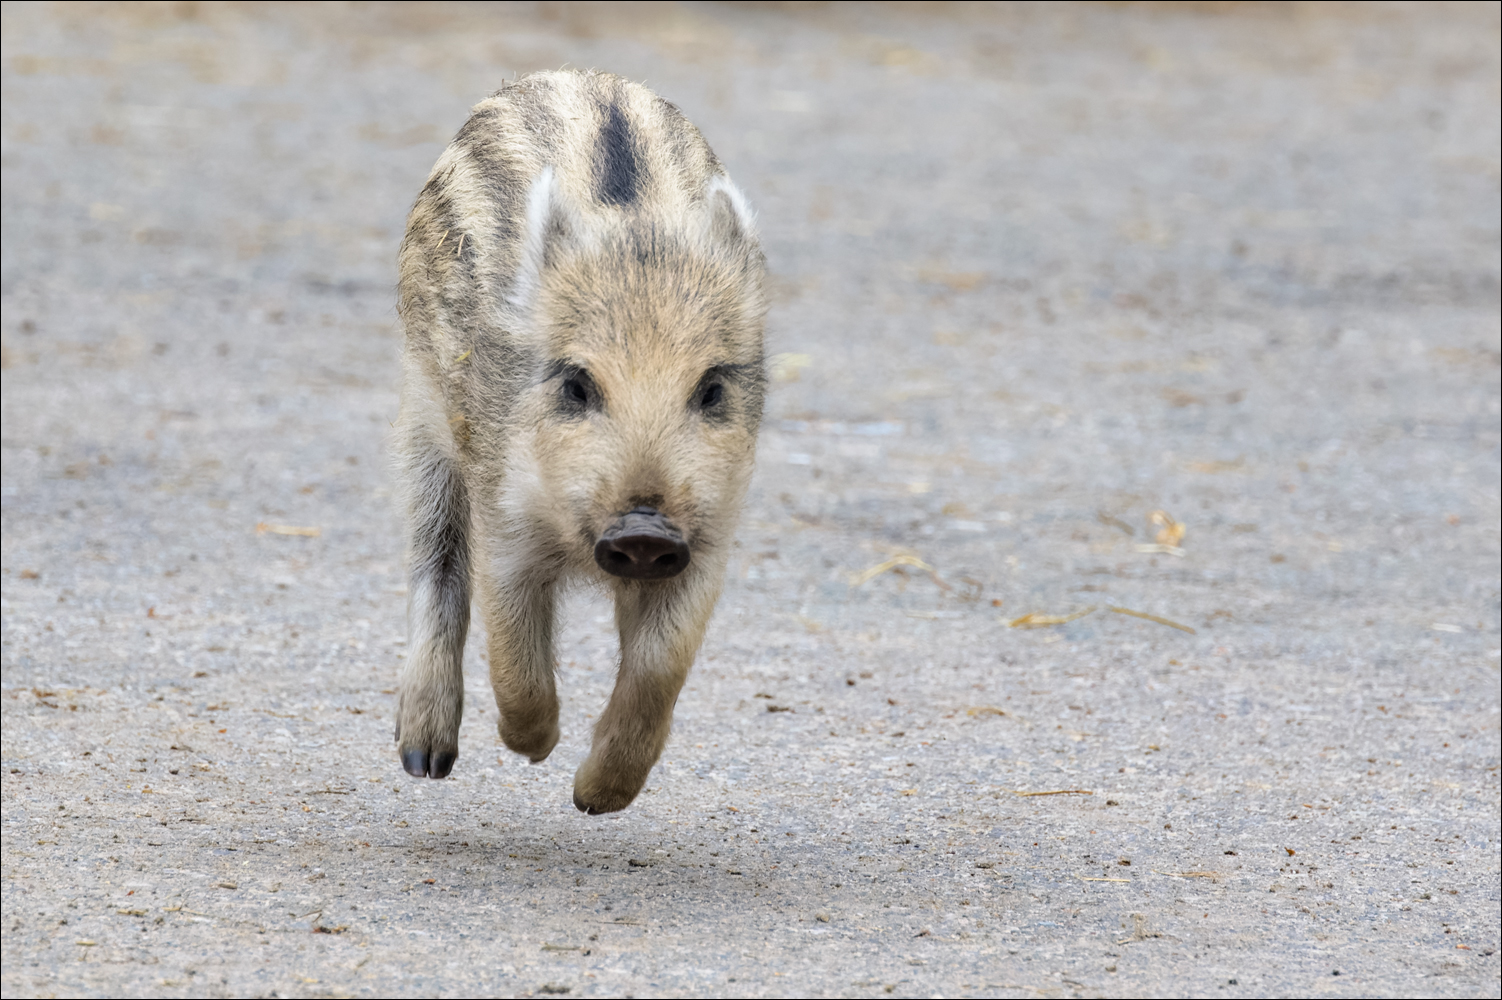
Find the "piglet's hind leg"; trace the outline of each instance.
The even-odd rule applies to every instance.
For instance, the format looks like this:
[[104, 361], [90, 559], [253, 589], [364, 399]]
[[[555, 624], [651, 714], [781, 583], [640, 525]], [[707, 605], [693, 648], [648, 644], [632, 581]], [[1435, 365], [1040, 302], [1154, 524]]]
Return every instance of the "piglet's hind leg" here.
[[446, 778], [458, 756], [458, 734], [463, 708], [462, 656], [469, 622], [470, 588], [468, 503], [462, 482], [447, 460], [429, 453], [410, 463], [408, 516], [411, 545], [409, 573], [408, 656], [401, 675], [396, 736], [403, 768], [414, 777]]

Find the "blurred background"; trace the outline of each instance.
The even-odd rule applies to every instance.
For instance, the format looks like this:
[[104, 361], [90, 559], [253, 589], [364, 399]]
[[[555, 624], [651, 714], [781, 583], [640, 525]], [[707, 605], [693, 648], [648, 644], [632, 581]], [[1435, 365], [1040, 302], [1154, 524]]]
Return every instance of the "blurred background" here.
[[[1498, 117], [1496, 9], [1486, 4], [164, 4], [10, 5], [5, 14], [3, 323], [6, 397], [6, 542], [7, 564], [55, 530], [64, 549], [159, 543], [158, 555], [111, 560], [81, 586], [162, 573], [190, 534], [223, 557], [215, 571], [265, 580], [281, 555], [239, 561], [246, 526], [277, 519], [357, 532], [382, 581], [399, 550], [384, 491], [383, 442], [395, 405], [394, 257], [408, 207], [434, 159], [474, 102], [519, 73], [560, 66], [605, 68], [648, 83], [696, 121], [759, 210], [776, 294], [768, 341], [779, 386], [770, 405], [754, 519], [839, 532], [800, 558], [861, 564], [858, 546], [952, 547], [951, 569], [991, 587], [1064, 601], [1071, 575], [1142, 543], [1099, 513], [1141, 533], [1155, 508], [1194, 526], [1188, 538], [1262, 556], [1224, 577], [1297, 619], [1308, 606], [1292, 594], [1360, 595], [1360, 622], [1377, 596], [1425, 618], [1497, 625]], [[104, 538], [29, 501], [41, 488], [83, 498]], [[851, 598], [837, 578], [803, 596], [838, 618]], [[1433, 550], [1468, 549], [1468, 570], [1438, 571]]]
[[[601, 68], [646, 83], [696, 122], [758, 211], [774, 289], [768, 344], [774, 381], [740, 551], [662, 770], [663, 795], [634, 807], [642, 818], [689, 804], [688, 784], [734, 757], [727, 786], [765, 790], [763, 822], [823, 837], [803, 788], [844, 781], [797, 747], [869, 757], [908, 733], [950, 727], [919, 795], [877, 807], [882, 827], [1036, 841], [1037, 811], [1000, 807], [973, 831], [940, 812], [966, 782], [1110, 782], [1155, 832], [1173, 806], [1276, 845], [1284, 785], [1257, 785], [1264, 812], [1228, 812], [1232, 785], [1272, 766], [1306, 796], [1404, 805], [1490, 843], [1491, 915], [1476, 926], [1494, 942], [1499, 577], [1499, 17], [1496, 3], [1047, 3], [5, 4], [0, 44], [3, 541], [5, 751], [11, 776], [54, 768], [47, 786], [6, 782], [7, 849], [51, 825], [49, 795], [98, 803], [75, 835], [104, 852], [103, 822], [175, 825], [203, 808], [185, 793], [148, 822], [84, 753], [135, 745], [144, 772], [186, 739], [224, 777], [223, 805], [334, 780], [345, 770], [397, 783], [388, 730], [404, 630], [403, 554], [384, 448], [396, 410], [395, 256], [409, 205], [470, 106], [516, 75], [552, 67]], [[523, 782], [538, 830], [634, 831], [572, 816], [566, 787], [614, 668], [607, 609], [587, 594], [572, 603], [562, 659], [566, 738], [550, 767], [518, 774], [497, 752], [478, 644], [473, 641], [466, 740], [444, 822], [463, 829], [491, 774]], [[295, 829], [245, 806], [245, 818], [179, 835], [185, 848], [235, 834], [293, 845]], [[406, 824], [395, 803], [356, 797], [318, 800], [349, 823]], [[1303, 931], [1269, 923], [1261, 954], [1295, 955]], [[1149, 738], [1179, 754], [1174, 764], [1117, 766]], [[1210, 839], [1170, 865], [1230, 864]], [[1400, 692], [1417, 705], [1394, 736], [1383, 721]], [[6, 944], [29, 955], [63, 955], [12, 928]], [[996, 720], [1005, 711], [1062, 722], [1026, 732]], [[1059, 812], [1045, 822], [1106, 830], [1102, 816]], [[7, 886], [7, 917], [46, 906]], [[1410, 989], [1369, 960], [1374, 992]], [[1155, 960], [1131, 989], [1148, 993], [1171, 963]], [[67, 876], [47, 891], [83, 892], [95, 875]], [[703, 749], [735, 718], [735, 749]], [[1405, 738], [1409, 770], [1379, 768]], [[900, 778], [869, 775], [857, 799]], [[1043, 757], [1078, 769], [1050, 779]]]

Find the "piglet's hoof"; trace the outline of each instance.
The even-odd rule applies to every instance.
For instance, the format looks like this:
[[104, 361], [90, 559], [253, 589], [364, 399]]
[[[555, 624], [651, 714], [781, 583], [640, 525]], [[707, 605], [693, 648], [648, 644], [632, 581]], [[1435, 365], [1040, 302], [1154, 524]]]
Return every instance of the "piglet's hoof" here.
[[624, 809], [630, 803], [629, 799], [622, 803], [608, 807], [593, 805], [583, 799], [578, 789], [573, 791], [573, 801], [576, 809], [589, 815], [599, 815]]
[[448, 776], [457, 758], [457, 752], [451, 751], [431, 752], [415, 748], [402, 751], [402, 764], [407, 773], [415, 777], [426, 777], [441, 779]]
[[576, 771], [573, 794], [573, 800], [577, 809], [590, 815], [596, 815], [620, 811], [629, 806], [638, 795], [645, 780], [636, 781], [624, 775], [615, 775], [613, 780], [599, 769], [592, 768], [588, 760]]
[[552, 718], [527, 727], [511, 723], [505, 716], [498, 725], [498, 733], [509, 750], [524, 755], [534, 764], [540, 763], [548, 757], [558, 742], [560, 734], [555, 707]]

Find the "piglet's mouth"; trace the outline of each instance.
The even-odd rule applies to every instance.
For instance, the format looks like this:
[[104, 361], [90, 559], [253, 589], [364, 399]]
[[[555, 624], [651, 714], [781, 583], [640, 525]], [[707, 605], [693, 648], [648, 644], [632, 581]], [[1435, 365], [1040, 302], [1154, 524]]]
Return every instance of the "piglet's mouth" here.
[[680, 529], [654, 507], [639, 506], [622, 515], [601, 534], [594, 548], [595, 561], [604, 571], [618, 577], [636, 580], [658, 580], [670, 578], [682, 572], [690, 563], [690, 550]]

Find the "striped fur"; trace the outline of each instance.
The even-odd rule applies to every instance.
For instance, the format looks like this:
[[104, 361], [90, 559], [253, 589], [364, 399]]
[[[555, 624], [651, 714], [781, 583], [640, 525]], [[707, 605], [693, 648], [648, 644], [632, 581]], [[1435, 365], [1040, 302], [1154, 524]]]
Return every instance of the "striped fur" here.
[[[399, 313], [405, 332], [403, 401], [397, 439], [409, 538], [409, 658], [403, 670], [397, 739], [407, 769], [441, 778], [454, 761], [462, 703], [460, 663], [471, 598], [484, 618], [503, 741], [536, 762], [548, 756], [559, 736], [552, 642], [557, 590], [569, 581], [592, 581], [613, 591], [622, 643], [618, 683], [575, 781], [575, 803], [589, 812], [615, 811], [631, 803], [665, 744], [675, 701], [716, 601], [738, 511], [750, 476], [763, 399], [763, 260], [749, 208], [697, 130], [670, 103], [616, 75], [553, 71], [524, 77], [481, 103], [439, 159], [412, 210], [400, 254]], [[657, 508], [681, 529], [693, 552], [690, 567], [668, 581], [628, 581], [606, 575], [593, 563], [593, 545], [607, 525], [638, 504]], [[698, 406], [709, 380], [722, 387], [713, 407]]]

